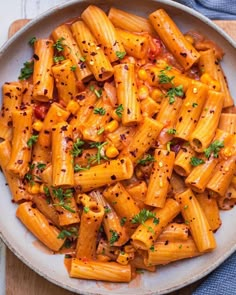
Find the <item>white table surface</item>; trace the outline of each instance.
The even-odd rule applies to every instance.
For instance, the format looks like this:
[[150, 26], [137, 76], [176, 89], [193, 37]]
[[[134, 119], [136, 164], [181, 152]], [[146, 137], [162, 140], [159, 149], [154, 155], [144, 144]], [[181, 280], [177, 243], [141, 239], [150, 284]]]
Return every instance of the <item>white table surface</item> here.
[[[10, 25], [14, 20], [26, 18], [31, 19], [33, 18], [54, 6], [62, 3], [69, 2], [65, 0], [6, 0], [2, 6], [1, 4], [0, 17], [1, 22], [0, 37], [0, 48], [6, 42], [8, 34], [8, 29]], [[0, 241], [0, 295], [5, 295], [5, 256], [6, 250], [4, 244]], [[0, 0], [2, 2], [4, 0]]]

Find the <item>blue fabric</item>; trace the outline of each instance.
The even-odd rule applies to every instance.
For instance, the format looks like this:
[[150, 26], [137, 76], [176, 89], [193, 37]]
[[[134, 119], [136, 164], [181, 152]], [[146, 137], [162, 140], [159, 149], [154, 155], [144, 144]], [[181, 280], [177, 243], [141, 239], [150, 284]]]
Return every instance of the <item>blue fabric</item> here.
[[229, 257], [225, 262], [209, 275], [206, 279], [192, 294], [193, 295], [235, 295], [236, 293], [236, 253]]
[[209, 18], [214, 19], [221, 19], [236, 20], [236, 0], [175, 0], [175, 1], [194, 9], [203, 14]]
[[[230, 257], [204, 280], [192, 294], [193, 295], [236, 295], [236, 252]], [[173, 0], [196, 10], [209, 18], [214, 19], [236, 20], [236, 0]]]

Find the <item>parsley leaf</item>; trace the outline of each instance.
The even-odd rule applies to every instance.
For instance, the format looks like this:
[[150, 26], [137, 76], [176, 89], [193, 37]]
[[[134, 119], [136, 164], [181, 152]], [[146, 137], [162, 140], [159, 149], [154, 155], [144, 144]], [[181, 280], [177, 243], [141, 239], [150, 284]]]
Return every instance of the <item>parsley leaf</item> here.
[[69, 229], [65, 229], [61, 230], [61, 231], [57, 237], [59, 239], [69, 238], [75, 236], [77, 237], [78, 236], [77, 229], [76, 227], [72, 227]]
[[54, 56], [53, 59], [55, 63], [57, 63], [61, 61], [65, 60], [64, 56]]
[[206, 162], [202, 159], [195, 157], [191, 157], [190, 162], [191, 165], [195, 167], [205, 163]]
[[192, 106], [194, 108], [195, 108], [199, 105], [197, 103], [193, 103]]
[[83, 149], [81, 148], [84, 144], [85, 142], [83, 141], [79, 138], [78, 138], [75, 143], [74, 143], [72, 148], [71, 153], [74, 157], [77, 157], [82, 154]]
[[153, 245], [149, 248], [150, 250], [150, 251], [154, 252], [154, 248], [155, 250], [154, 245]]
[[127, 217], [122, 217], [120, 221], [120, 225], [123, 226], [124, 226], [127, 220]]
[[172, 128], [168, 129], [167, 132], [168, 134], [172, 134], [175, 135], [176, 133], [176, 129]]
[[100, 128], [97, 132], [97, 135], [101, 135], [105, 130], [105, 128], [104, 127]]
[[55, 203], [52, 205], [57, 206], [59, 206], [68, 211], [72, 213], [75, 213], [75, 209], [74, 211], [70, 206], [71, 201], [70, 200], [73, 196], [73, 190], [71, 189], [66, 189], [65, 191], [61, 188], [54, 188], [53, 187], [52, 192], [57, 199], [58, 199], [59, 203]]
[[209, 159], [212, 153], [214, 158], [218, 158], [218, 154], [220, 150], [220, 149], [224, 147], [224, 143], [223, 141], [215, 140], [216, 141], [212, 142], [208, 148], [204, 150], [204, 153], [207, 159]]
[[122, 114], [124, 110], [124, 109], [122, 104], [121, 104], [116, 108], [115, 112], [119, 118], [122, 118]]
[[33, 73], [34, 63], [34, 61], [27, 61], [23, 64], [24, 66], [25, 67], [21, 68], [20, 72], [20, 76], [17, 78], [20, 80], [25, 80], [29, 78]]
[[66, 39], [63, 37], [59, 38], [53, 45], [53, 47], [59, 52], [60, 52], [64, 50], [64, 46], [62, 42], [63, 41]]
[[74, 166], [74, 172], [78, 172], [88, 170], [90, 169], [90, 166], [82, 167], [81, 165], [77, 164]]
[[173, 104], [175, 102], [175, 98], [176, 96], [181, 97], [183, 97], [184, 94], [183, 89], [183, 85], [179, 85], [179, 86], [171, 88], [167, 91], [166, 97], [170, 98], [169, 99], [169, 104]]
[[118, 242], [119, 236], [119, 234], [114, 230], [110, 229], [110, 231], [112, 235], [109, 242], [110, 242], [110, 245], [113, 245], [117, 240]]
[[76, 69], [77, 68], [76, 65], [73, 65], [73, 67], [72, 65], [70, 69], [72, 69], [70, 70], [74, 72]]
[[116, 51], [116, 55], [119, 59], [123, 59], [125, 57], [126, 53], [127, 52]]
[[101, 108], [94, 108], [94, 112], [92, 113], [96, 114], [100, 114], [98, 115], [104, 116], [106, 114], [106, 110], [104, 108], [100, 107]]
[[97, 154], [90, 157], [88, 161], [90, 161], [88, 162], [93, 164], [97, 163], [100, 164], [101, 160], [102, 159], [107, 160], [107, 158], [104, 154], [103, 156], [102, 150], [105, 145], [109, 143], [106, 142], [102, 143], [98, 142], [93, 142], [95, 143], [91, 143], [90, 146], [91, 148], [96, 147], [98, 150]]
[[171, 76], [171, 77], [166, 74], [166, 70], [170, 70], [168, 69], [170, 68], [166, 68], [165, 70], [161, 70], [159, 75], [158, 76], [160, 85], [161, 84], [172, 83], [172, 81], [175, 77], [176, 76]]
[[38, 139], [38, 135], [32, 135], [27, 142], [28, 147], [32, 147], [34, 143], [35, 144], [36, 143]]
[[29, 45], [32, 46], [33, 46], [36, 41], [37, 40], [35, 36], [31, 38], [28, 42]]
[[143, 166], [149, 163], [150, 162], [155, 162], [156, 161], [152, 155], [148, 154], [147, 153], [146, 157], [137, 161], [137, 164], [143, 165]]
[[89, 207], [85, 206], [84, 207], [83, 209], [85, 213], [88, 213], [90, 211]]
[[136, 223], [142, 224], [147, 220], [151, 218], [156, 218], [156, 214], [144, 208], [145, 209], [143, 209], [136, 215], [132, 218], [131, 222], [135, 224]]

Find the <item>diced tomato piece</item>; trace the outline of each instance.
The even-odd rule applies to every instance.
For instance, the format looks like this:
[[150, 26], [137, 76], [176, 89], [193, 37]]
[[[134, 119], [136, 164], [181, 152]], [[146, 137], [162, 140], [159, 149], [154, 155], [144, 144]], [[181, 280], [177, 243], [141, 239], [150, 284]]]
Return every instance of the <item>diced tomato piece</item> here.
[[49, 107], [49, 105], [47, 104], [42, 104], [44, 103], [40, 104], [39, 104], [35, 106], [34, 111], [35, 117], [40, 120], [44, 120], [45, 117], [48, 111]]

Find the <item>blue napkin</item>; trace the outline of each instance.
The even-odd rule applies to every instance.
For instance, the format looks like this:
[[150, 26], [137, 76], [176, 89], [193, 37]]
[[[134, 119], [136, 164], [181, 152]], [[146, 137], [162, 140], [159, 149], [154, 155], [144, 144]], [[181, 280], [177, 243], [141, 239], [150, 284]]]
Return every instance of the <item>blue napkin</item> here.
[[[227, 259], [227, 260], [208, 276], [204, 282], [191, 294], [193, 295], [236, 295], [236, 252]], [[219, 19], [236, 20], [236, 0], [175, 0], [175, 1], [185, 5], [201, 13], [209, 18], [214, 19]]]
[[236, 0], [175, 0], [175, 1], [183, 4], [189, 7], [194, 9], [203, 14], [209, 18], [214, 19], [221, 19], [236, 20]]

